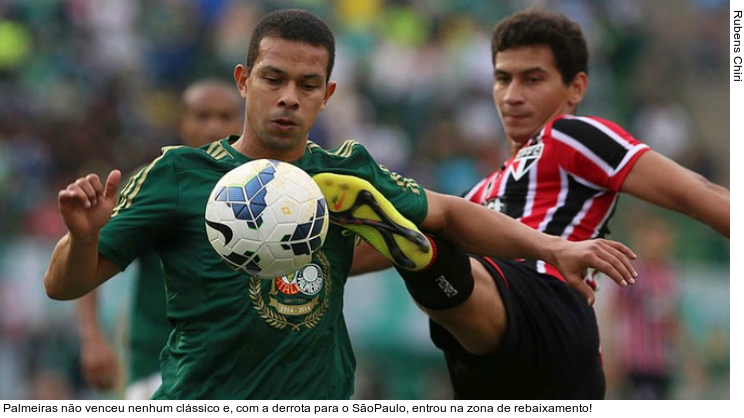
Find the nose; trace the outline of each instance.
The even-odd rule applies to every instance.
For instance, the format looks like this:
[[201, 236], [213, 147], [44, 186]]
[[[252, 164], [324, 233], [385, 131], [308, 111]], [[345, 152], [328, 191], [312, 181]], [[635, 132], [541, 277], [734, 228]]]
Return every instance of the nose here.
[[518, 82], [513, 81], [506, 87], [504, 97], [504, 102], [511, 105], [515, 105], [523, 103], [524, 99], [523, 90]]
[[282, 93], [279, 98], [278, 105], [285, 108], [295, 110], [299, 107], [298, 87], [295, 82], [286, 83], [286, 87], [282, 91]]

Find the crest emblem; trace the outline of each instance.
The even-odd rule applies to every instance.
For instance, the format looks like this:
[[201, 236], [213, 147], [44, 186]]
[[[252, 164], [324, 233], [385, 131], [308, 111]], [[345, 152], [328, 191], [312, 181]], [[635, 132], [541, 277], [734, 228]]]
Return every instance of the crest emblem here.
[[544, 145], [542, 142], [537, 144], [520, 149], [514, 160], [514, 163], [510, 165], [509, 169], [514, 179], [518, 180], [526, 173], [530, 170], [530, 169], [541, 156], [543, 151]]
[[254, 309], [263, 320], [271, 326], [277, 329], [284, 329], [288, 328], [292, 331], [300, 331], [304, 328], [314, 328], [320, 321], [329, 308], [331, 287], [330, 263], [322, 251], [318, 251], [313, 258], [313, 263], [304, 266], [292, 274], [269, 281], [251, 277], [249, 284], [249, 295]]

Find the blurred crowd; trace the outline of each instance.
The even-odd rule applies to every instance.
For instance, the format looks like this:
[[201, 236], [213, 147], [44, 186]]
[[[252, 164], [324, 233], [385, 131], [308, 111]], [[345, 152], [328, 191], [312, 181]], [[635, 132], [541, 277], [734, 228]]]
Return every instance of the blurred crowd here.
[[[55, 191], [82, 173], [118, 167], [126, 171], [154, 158], [162, 145], [176, 142], [179, 91], [188, 83], [203, 76], [230, 78], [235, 64], [244, 61], [249, 34], [258, 18], [275, 7], [305, 7], [325, 17], [337, 35], [338, 63], [333, 75], [341, 86], [312, 135], [316, 142], [332, 147], [351, 137], [363, 142], [382, 163], [419, 179], [426, 187], [457, 194], [499, 165], [504, 157], [500, 125], [491, 97], [490, 29], [500, 17], [531, 4], [568, 13], [581, 24], [591, 45], [591, 89], [584, 110], [618, 121], [656, 149], [719, 182], [727, 184], [727, 159], [717, 157], [728, 145], [727, 102], [715, 102], [714, 117], [693, 115], [704, 106], [697, 90], [711, 91], [710, 84], [726, 90], [726, 26], [718, 23], [727, 16], [727, 1], [699, 0], [679, 9], [640, 1], [454, 1], [312, 0], [247, 1], [231, 0], [48, 0], [28, 1], [0, 0], [0, 196], [0, 232], [59, 236], [62, 230], [54, 211]], [[655, 24], [662, 13], [665, 17], [663, 26]]]
[[[66, 233], [56, 208], [57, 191], [82, 174], [119, 168], [125, 173], [158, 155], [160, 147], [178, 142], [179, 95], [186, 85], [201, 77], [231, 78], [234, 65], [244, 62], [250, 31], [261, 16], [275, 8], [298, 7], [310, 10], [327, 20], [337, 37], [337, 57], [333, 77], [340, 86], [310, 135], [314, 141], [330, 149], [351, 138], [360, 141], [382, 163], [434, 190], [458, 194], [501, 165], [507, 154], [500, 124], [491, 96], [493, 72], [490, 56], [490, 30], [500, 18], [531, 5], [565, 13], [581, 25], [589, 43], [591, 89], [579, 112], [615, 120], [653, 148], [726, 187], [729, 183], [728, 1], [718, 0], [671, 0], [662, 2], [594, 0], [453, 1], [428, 0], [0, 0], [0, 237], [0, 316], [0, 397], [84, 397], [74, 361], [52, 369], [43, 365], [75, 357], [76, 338], [73, 323], [52, 322], [53, 311], [31, 312], [48, 320], [13, 320], [19, 289], [32, 289], [31, 304], [47, 303], [37, 294], [48, 258], [26, 260], [27, 270], [15, 265], [26, 244], [44, 247]], [[670, 221], [680, 232], [676, 251], [689, 262], [728, 268], [728, 242], [674, 217]], [[620, 215], [613, 227], [620, 232], [633, 221]], [[11, 377], [25, 379], [23, 387], [10, 383]], [[24, 352], [24, 363], [12, 360]], [[620, 206], [634, 214], [635, 206]], [[728, 321], [722, 338], [728, 338]]]

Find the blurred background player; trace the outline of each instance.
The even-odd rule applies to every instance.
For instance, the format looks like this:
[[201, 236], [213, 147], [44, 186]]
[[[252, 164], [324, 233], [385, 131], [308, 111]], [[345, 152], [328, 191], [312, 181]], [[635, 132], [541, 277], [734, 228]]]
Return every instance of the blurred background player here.
[[616, 379], [622, 391], [621, 399], [670, 399], [675, 363], [680, 362], [680, 316], [677, 266], [673, 259], [675, 235], [668, 222], [657, 216], [644, 213], [637, 213], [639, 221], [633, 228], [632, 246], [641, 256], [633, 263], [638, 275], [636, 284], [626, 289], [612, 289], [611, 308], [607, 315], [607, 334], [614, 336], [604, 340], [605, 354], [608, 370], [608, 379]]
[[[125, 374], [127, 385], [125, 395], [127, 399], [148, 399], [161, 384], [159, 355], [172, 329], [166, 317], [164, 283], [160, 260], [154, 250], [149, 250], [139, 257], [133, 288], [134, 296], [130, 309], [126, 339]], [[233, 85], [217, 79], [206, 79], [195, 82], [187, 87], [182, 94], [180, 132], [182, 144], [192, 147], [198, 147], [239, 132], [242, 128], [242, 103]], [[122, 375], [119, 359], [98, 321], [97, 307], [98, 291], [96, 289], [78, 301], [78, 320], [81, 343], [81, 371], [86, 382], [92, 389], [109, 390], [116, 388], [121, 382]]]

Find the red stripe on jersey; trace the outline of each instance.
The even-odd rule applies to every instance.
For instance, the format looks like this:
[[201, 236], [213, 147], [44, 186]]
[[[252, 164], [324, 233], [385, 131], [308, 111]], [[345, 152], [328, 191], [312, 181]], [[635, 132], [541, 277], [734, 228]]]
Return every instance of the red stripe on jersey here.
[[545, 274], [547, 274], [553, 276], [557, 278], [561, 281], [566, 282], [566, 280], [558, 270], [557, 268], [550, 264], [546, 263], [545, 264]]
[[605, 219], [611, 210], [615, 203], [615, 194], [605, 194], [594, 199], [591, 206], [581, 221], [574, 228], [572, 232], [566, 239], [573, 241], [581, 241], [596, 238], [599, 232], [598, 230]]
[[[570, 146], [560, 141], [555, 141], [555, 155], [560, 156], [559, 165], [566, 167], [567, 171], [575, 173], [580, 171], [583, 175], [581, 177], [589, 182], [594, 184], [599, 187], [604, 187], [609, 189], [608, 184], [608, 173], [586, 156]], [[588, 179], [594, 179], [594, 182]]]
[[487, 257], [483, 257], [488, 263], [496, 269], [507, 286], [509, 286], [509, 284], [503, 272], [497, 264], [491, 258]]

